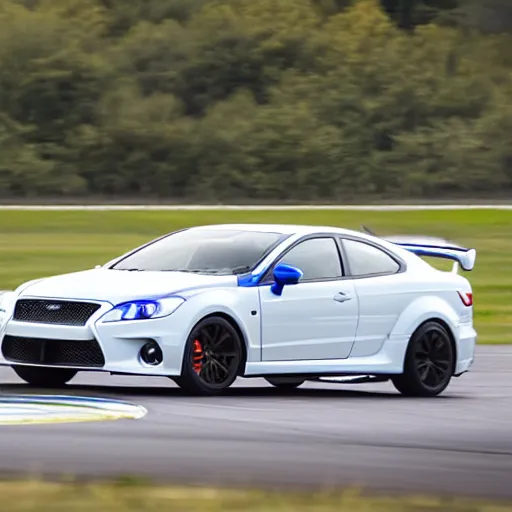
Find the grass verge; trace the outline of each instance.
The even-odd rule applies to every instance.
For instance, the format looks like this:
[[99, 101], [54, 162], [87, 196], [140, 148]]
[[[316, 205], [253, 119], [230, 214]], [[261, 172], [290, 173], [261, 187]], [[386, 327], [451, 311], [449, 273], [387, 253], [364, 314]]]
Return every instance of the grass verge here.
[[185, 488], [100, 484], [45, 483], [35, 482], [0, 482], [0, 494], [2, 498], [2, 512], [89, 512], [93, 510], [100, 512], [231, 512], [379, 512], [505, 512], [512, 511], [512, 506], [506, 504], [420, 497], [395, 498], [364, 497], [355, 492], [348, 492], [337, 494], [304, 494], [249, 492], [199, 488]]
[[512, 211], [483, 210], [386, 212], [350, 211], [213, 211], [206, 211], [24, 211], [1, 211], [0, 216], [0, 289], [10, 289], [28, 279], [91, 268], [157, 236], [179, 228], [210, 223], [266, 222], [271, 223], [303, 223], [319, 225], [332, 225], [358, 229], [361, 224], [366, 224], [381, 234], [421, 234], [445, 237], [477, 249], [477, 260], [475, 270], [467, 274], [473, 286], [475, 295], [475, 324], [480, 336], [479, 343], [512, 343]]

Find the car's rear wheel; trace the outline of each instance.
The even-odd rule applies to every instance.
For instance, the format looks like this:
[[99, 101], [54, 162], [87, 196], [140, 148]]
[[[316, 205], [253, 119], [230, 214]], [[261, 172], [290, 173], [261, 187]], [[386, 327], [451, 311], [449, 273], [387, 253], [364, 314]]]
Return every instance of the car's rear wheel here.
[[276, 377], [274, 378], [264, 378], [268, 383], [277, 388], [285, 390], [289, 390], [297, 388], [302, 385], [305, 381], [304, 379], [289, 377]]
[[455, 354], [453, 345], [449, 334], [445, 327], [434, 321], [429, 321], [419, 327], [410, 340], [406, 355], [403, 374], [392, 377], [392, 381], [396, 389], [403, 395], [417, 397], [434, 397], [443, 392], [449, 384], [453, 375], [455, 362]]
[[236, 329], [224, 318], [217, 316], [212, 316], [204, 319], [196, 325], [188, 337], [185, 349], [181, 375], [172, 379], [188, 393], [196, 395], [215, 395], [221, 393], [231, 386], [238, 376], [243, 359], [242, 341]]
[[60, 368], [50, 368], [26, 366], [13, 366], [13, 369], [18, 376], [27, 383], [33, 386], [45, 388], [57, 388], [63, 386], [73, 379], [78, 372], [75, 370]]

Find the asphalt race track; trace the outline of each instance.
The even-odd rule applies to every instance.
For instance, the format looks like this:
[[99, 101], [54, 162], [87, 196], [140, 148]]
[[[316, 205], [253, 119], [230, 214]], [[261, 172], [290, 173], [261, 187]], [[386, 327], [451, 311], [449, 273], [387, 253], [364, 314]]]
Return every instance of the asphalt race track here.
[[[11, 426], [0, 427], [0, 472], [27, 471], [57, 475], [98, 476], [141, 475], [157, 480], [173, 480], [178, 482], [307, 487], [351, 484], [369, 486], [378, 490], [443, 493], [512, 498], [512, 347], [479, 347], [473, 372], [453, 381], [446, 394], [436, 399], [406, 399], [397, 394], [390, 384], [360, 385], [307, 384], [288, 394], [272, 388], [263, 381], [241, 381], [228, 396], [211, 399], [187, 397], [169, 380], [120, 377], [96, 374], [79, 374], [65, 392], [69, 394], [125, 399], [145, 407], [149, 413], [142, 419], [99, 423]], [[4, 394], [29, 392], [7, 367], [0, 370], [0, 389]]]

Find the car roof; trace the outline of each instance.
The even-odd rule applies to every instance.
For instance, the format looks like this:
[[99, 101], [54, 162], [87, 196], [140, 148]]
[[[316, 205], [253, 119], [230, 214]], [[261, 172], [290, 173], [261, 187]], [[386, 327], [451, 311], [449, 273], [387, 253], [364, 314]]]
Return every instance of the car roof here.
[[219, 224], [198, 226], [189, 229], [233, 230], [260, 232], [277, 233], [285, 235], [305, 235], [319, 233], [327, 233], [325, 232], [357, 236], [363, 238], [375, 238], [359, 231], [331, 226], [303, 225], [285, 224], [270, 224], [249, 223], [245, 224]]

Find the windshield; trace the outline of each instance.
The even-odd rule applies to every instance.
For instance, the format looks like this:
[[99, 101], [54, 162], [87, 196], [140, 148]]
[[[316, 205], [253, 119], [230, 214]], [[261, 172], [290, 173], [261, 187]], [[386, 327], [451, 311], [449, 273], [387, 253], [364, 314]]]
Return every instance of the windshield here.
[[180, 271], [184, 272], [236, 274], [248, 272], [272, 249], [286, 236], [278, 233], [232, 230], [223, 230], [194, 228], [174, 233], [151, 244], [126, 257], [110, 268], [118, 270], [145, 271]]

